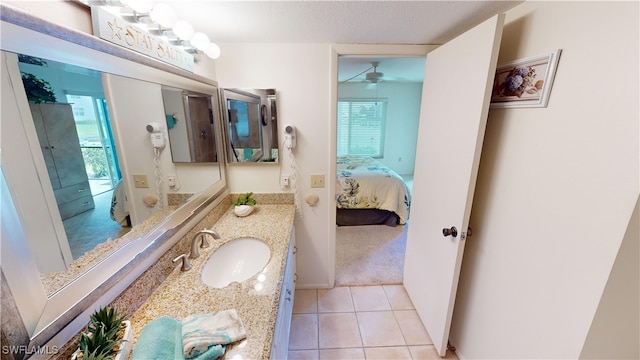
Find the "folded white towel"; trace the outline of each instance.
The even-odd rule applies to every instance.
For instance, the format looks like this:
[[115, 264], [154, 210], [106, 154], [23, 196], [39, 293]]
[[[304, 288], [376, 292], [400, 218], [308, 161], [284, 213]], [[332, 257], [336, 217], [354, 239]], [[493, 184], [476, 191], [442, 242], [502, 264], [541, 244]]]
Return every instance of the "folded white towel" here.
[[242, 323], [235, 309], [221, 311], [216, 313], [191, 315], [185, 318], [182, 322], [183, 349], [185, 358], [194, 358], [206, 352], [211, 346], [218, 345], [226, 345], [246, 338], [246, 332]]

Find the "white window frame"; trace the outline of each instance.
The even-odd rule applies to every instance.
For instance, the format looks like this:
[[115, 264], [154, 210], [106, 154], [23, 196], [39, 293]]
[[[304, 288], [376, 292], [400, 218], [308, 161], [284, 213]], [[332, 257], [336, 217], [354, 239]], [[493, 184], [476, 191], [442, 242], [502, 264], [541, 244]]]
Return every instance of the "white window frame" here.
[[[386, 120], [386, 116], [388, 103], [386, 98], [339, 98], [337, 106], [337, 156], [352, 155], [363, 155], [370, 156], [374, 158], [384, 158], [384, 147]], [[371, 121], [381, 121], [378, 127], [379, 135], [379, 144], [377, 144], [377, 153], [365, 153], [354, 151], [352, 145], [354, 141], [354, 137], [358, 137], [358, 132], [351, 134], [352, 126], [350, 123], [352, 119], [351, 114], [349, 114], [349, 123], [346, 127], [342, 125], [343, 118], [340, 113], [344, 103], [370, 103], [375, 106], [382, 106], [380, 117], [368, 120]], [[349, 111], [351, 111], [351, 105], [349, 105]], [[349, 134], [344, 135], [345, 130]], [[342, 139], [345, 135], [348, 139]]]

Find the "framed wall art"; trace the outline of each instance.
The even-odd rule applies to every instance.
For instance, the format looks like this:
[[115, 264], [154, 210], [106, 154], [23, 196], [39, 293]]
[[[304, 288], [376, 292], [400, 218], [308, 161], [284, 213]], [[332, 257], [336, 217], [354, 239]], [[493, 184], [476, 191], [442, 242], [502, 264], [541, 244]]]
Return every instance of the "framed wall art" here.
[[560, 55], [562, 49], [559, 49], [547, 54], [518, 60], [497, 66], [491, 98], [491, 108], [541, 107], [546, 107], [548, 102]]

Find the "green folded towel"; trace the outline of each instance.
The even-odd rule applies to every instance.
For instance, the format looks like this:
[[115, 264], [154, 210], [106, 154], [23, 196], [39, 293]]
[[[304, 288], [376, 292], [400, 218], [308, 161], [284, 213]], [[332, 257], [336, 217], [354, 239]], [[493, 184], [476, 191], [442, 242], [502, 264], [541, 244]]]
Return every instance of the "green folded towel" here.
[[204, 352], [190, 359], [197, 360], [215, 360], [223, 356], [225, 352], [226, 349], [224, 345], [214, 345], [210, 347]]
[[160, 317], [149, 322], [142, 330], [133, 350], [132, 360], [165, 360], [172, 359], [179, 360], [184, 359], [182, 343], [182, 325], [178, 320], [168, 317]]
[[246, 338], [246, 331], [235, 309], [231, 309], [209, 314], [197, 314], [189, 316], [182, 321], [182, 334], [183, 354], [185, 359], [215, 359], [224, 354], [226, 345]]

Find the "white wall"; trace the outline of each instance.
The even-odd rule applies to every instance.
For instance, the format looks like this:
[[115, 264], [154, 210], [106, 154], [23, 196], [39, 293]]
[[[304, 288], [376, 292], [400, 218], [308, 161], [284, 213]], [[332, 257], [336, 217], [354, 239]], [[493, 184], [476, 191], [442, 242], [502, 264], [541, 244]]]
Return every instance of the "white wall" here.
[[190, 161], [191, 157], [189, 138], [189, 132], [187, 128], [187, 119], [181, 91], [177, 91], [173, 89], [163, 89], [162, 92], [165, 114], [168, 115], [172, 115], [176, 121], [172, 129], [167, 126], [168, 135], [171, 143], [171, 154], [173, 160], [181, 162]]
[[[329, 90], [332, 80], [330, 72], [331, 49], [329, 44], [288, 44], [238, 43], [233, 44], [220, 44], [222, 55], [216, 62], [217, 80], [221, 88], [275, 88], [278, 96], [278, 127], [281, 135], [285, 125], [292, 124], [297, 128], [297, 147], [291, 151], [281, 148], [280, 164], [228, 165], [229, 192], [282, 192], [279, 182], [280, 174], [292, 174], [294, 159], [297, 175], [297, 187], [301, 212], [296, 219], [297, 263], [305, 266], [298, 266], [298, 287], [328, 287], [334, 285], [329, 283], [329, 238], [331, 222], [330, 213], [335, 205], [327, 187], [310, 189], [310, 174], [325, 174], [326, 184], [336, 175], [329, 173], [330, 165], [329, 160], [331, 107]], [[307, 206], [302, 199], [311, 192], [319, 195], [320, 201], [316, 207]]]
[[[127, 198], [132, 224], [136, 225], [161, 209], [157, 207], [147, 207], [143, 201], [143, 197], [148, 194], [158, 195], [158, 188], [155, 177], [154, 149], [149, 138], [149, 134], [146, 130], [146, 125], [151, 122], [162, 122], [165, 118], [161, 88], [159, 84], [118, 76], [107, 75], [103, 75], [103, 83], [106, 95], [114, 138], [118, 152], [118, 158], [123, 175], [123, 181], [128, 194]], [[160, 168], [168, 169], [172, 168], [171, 156], [168, 145], [160, 154], [158, 158]], [[134, 185], [133, 175], [147, 175], [148, 188], [139, 188]], [[158, 197], [161, 204], [166, 205], [166, 192], [163, 188], [163, 196]], [[166, 143], [168, 138], [166, 126], [164, 126], [162, 132]], [[133, 94], [145, 94], [137, 97]]]
[[[410, 83], [382, 82], [377, 85], [377, 94], [378, 98], [387, 100], [387, 112], [384, 139], [384, 157], [379, 161], [400, 174], [413, 174], [416, 146], [422, 88], [422, 83]], [[376, 88], [360, 82], [338, 84], [338, 97], [353, 99], [376, 99]]]
[[[548, 108], [541, 109], [494, 109], [489, 115], [471, 220], [474, 234], [467, 243], [452, 327], [451, 338], [461, 358], [487, 359], [510, 358], [579, 358], [639, 194], [639, 149], [638, 2], [525, 2], [507, 13], [499, 64], [515, 59], [542, 54], [559, 48], [563, 49]], [[611, 344], [601, 354], [614, 354], [612, 349], [620, 344], [635, 344], [634, 355], [638, 356], [638, 337], [634, 341]], [[633, 282], [634, 276], [616, 281]]]

